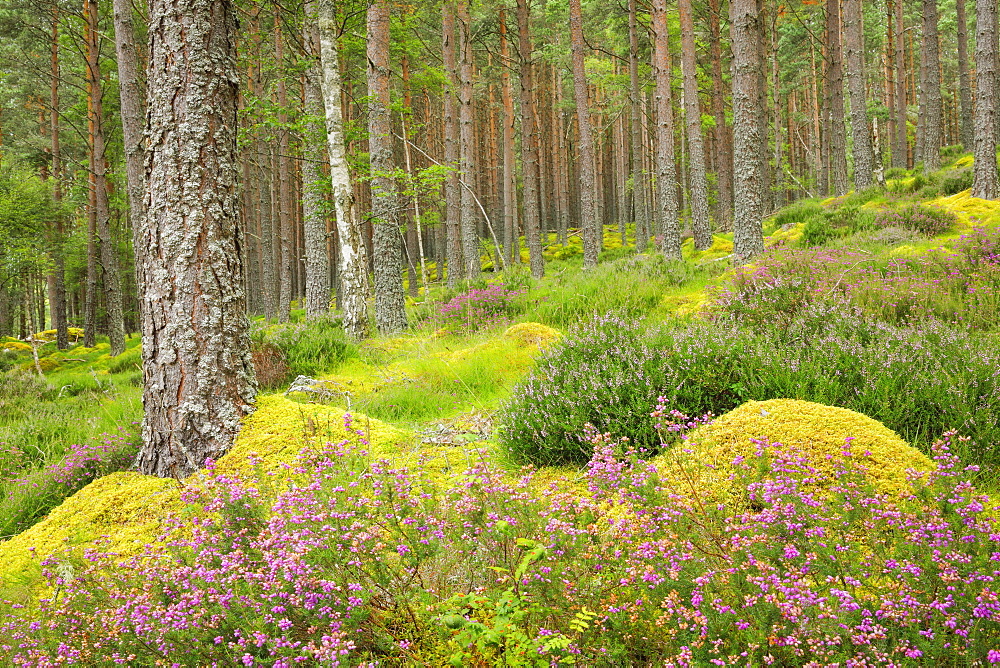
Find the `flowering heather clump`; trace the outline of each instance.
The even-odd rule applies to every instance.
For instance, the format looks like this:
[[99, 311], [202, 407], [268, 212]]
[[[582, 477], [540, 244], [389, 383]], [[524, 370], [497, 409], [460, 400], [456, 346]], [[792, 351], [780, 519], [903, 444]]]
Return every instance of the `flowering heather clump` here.
[[514, 312], [514, 300], [527, 292], [523, 289], [513, 289], [500, 283], [483, 288], [474, 288], [457, 295], [438, 307], [437, 318], [442, 326], [471, 331], [496, 327], [507, 324]]
[[[484, 456], [444, 491], [431, 486], [420, 473], [373, 460], [346, 442], [314, 448], [291, 473], [294, 483], [277, 492], [266, 480], [255, 486], [211, 472], [199, 486], [184, 491], [190, 510], [174, 521], [164, 549], [150, 548], [145, 557], [116, 564], [115, 555], [91, 551], [82, 565], [47, 558], [42, 566], [56, 593], [31, 610], [15, 607], [0, 625], [0, 649], [12, 664], [261, 666], [326, 665], [627, 665], [980, 665], [1000, 655], [1000, 603], [995, 582], [1000, 573], [1000, 527], [950, 451], [954, 433], [935, 444], [936, 470], [900, 497], [872, 491], [846, 442], [843, 463], [821, 497], [815, 490], [811, 462], [778, 444], [758, 443], [754, 461], [733, 461], [732, 484], [747, 491], [735, 505], [702, 503], [699, 487], [660, 475], [659, 469], [605, 434], [590, 433], [594, 453], [585, 475], [586, 493], [561, 480], [544, 486], [529, 472], [513, 481]], [[674, 435], [700, 423], [659, 410], [660, 421], [675, 423]]]
[[944, 233], [953, 227], [957, 220], [956, 215], [942, 208], [915, 203], [902, 206], [898, 209], [885, 208], [879, 211], [875, 218], [875, 224], [876, 228], [899, 227], [916, 231], [928, 236], [934, 236]]

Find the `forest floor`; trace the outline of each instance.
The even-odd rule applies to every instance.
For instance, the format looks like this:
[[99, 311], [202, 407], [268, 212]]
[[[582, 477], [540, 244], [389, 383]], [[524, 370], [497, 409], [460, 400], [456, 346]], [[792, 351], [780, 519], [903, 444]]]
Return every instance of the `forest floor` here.
[[[653, 661], [803, 664], [805, 659], [909, 662], [1000, 659], [1000, 607], [985, 578], [998, 541], [992, 502], [971, 490], [999, 491], [993, 464], [1000, 461], [1000, 203], [975, 200], [966, 189], [971, 158], [960, 156], [938, 174], [891, 171], [887, 189], [795, 202], [766, 220], [767, 254], [748, 268], [731, 269], [732, 234], [719, 234], [704, 252], [685, 241], [683, 262], [667, 262], [654, 251], [637, 255], [614, 227], [607, 228], [601, 266], [583, 272], [578, 236], [547, 246], [546, 278], [534, 282], [520, 266], [453, 290], [437, 285], [409, 304], [410, 332], [354, 344], [345, 340], [335, 318], [307, 324], [298, 310], [289, 324], [254, 323], [255, 360], [264, 387], [232, 453], [184, 481], [158, 480], [126, 471], [137, 446], [141, 375], [137, 336], [117, 359], [108, 357], [106, 343], [58, 352], [50, 342], [38, 347], [40, 378], [29, 346], [10, 339], [0, 345], [0, 608], [0, 639], [24, 664], [58, 656], [96, 664], [158, 665], [184, 654], [184, 665], [290, 665], [280, 661], [445, 665], [639, 664]], [[960, 602], [939, 597], [940, 574], [961, 582]], [[100, 632], [93, 610], [117, 621]], [[840, 564], [836, 573], [815, 565], [824, 559]], [[854, 504], [869, 514], [840, 512]]]

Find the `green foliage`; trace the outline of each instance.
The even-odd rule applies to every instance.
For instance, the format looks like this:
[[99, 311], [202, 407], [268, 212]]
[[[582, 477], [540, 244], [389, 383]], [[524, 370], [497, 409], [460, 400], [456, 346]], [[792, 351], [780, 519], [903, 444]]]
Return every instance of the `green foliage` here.
[[[279, 351], [288, 370], [287, 381], [299, 375], [314, 377], [322, 373], [330, 371], [346, 360], [357, 357], [358, 351], [356, 344], [349, 341], [344, 333], [337, 317], [329, 316], [304, 322], [263, 326], [257, 323], [252, 334], [253, 343], [260, 349], [261, 345], [270, 344], [269, 351]], [[281, 384], [276, 378], [270, 386], [275, 387]]]
[[817, 215], [823, 213], [824, 209], [816, 200], [805, 200], [784, 208], [777, 212], [770, 220], [772, 224], [775, 228], [781, 228], [807, 221]]
[[947, 172], [943, 175], [941, 185], [941, 193], [944, 195], [953, 195], [973, 187], [973, 173], [971, 169], [961, 169]]

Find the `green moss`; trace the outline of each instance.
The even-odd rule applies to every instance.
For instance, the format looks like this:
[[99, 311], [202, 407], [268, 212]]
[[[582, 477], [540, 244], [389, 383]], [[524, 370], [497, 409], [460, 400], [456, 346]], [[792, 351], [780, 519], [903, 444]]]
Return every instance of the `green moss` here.
[[545, 348], [558, 340], [563, 335], [558, 330], [537, 322], [526, 322], [511, 326], [504, 332], [503, 336], [523, 347], [534, 346], [540, 348]]

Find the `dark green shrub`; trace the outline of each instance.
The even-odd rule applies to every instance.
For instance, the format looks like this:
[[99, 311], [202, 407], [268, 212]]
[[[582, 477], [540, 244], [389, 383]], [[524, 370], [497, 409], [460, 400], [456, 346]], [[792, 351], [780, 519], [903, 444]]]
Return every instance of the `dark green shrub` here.
[[778, 211], [772, 218], [772, 222], [775, 227], [779, 228], [789, 225], [793, 225], [807, 221], [824, 212], [824, 208], [817, 202], [813, 200], [808, 200], [797, 202]]
[[681, 329], [643, 332], [622, 318], [608, 317], [589, 323], [552, 350], [514, 391], [502, 414], [501, 439], [515, 459], [539, 464], [585, 464], [592, 450], [578, 438], [586, 422], [617, 437], [627, 437], [636, 446], [652, 448], [660, 443], [648, 427], [649, 396], [665, 396], [667, 405], [688, 415], [721, 414], [751, 399], [795, 398], [852, 409], [880, 421], [913, 444], [925, 448], [944, 431], [956, 428], [978, 445], [960, 455], [990, 468], [1000, 463], [1000, 352], [990, 339], [932, 320], [913, 326], [893, 326], [863, 318], [844, 306], [811, 305], [780, 329], [758, 323], [752, 331], [726, 318]]
[[904, 168], [900, 167], [893, 167], [886, 170], [884, 175], [886, 179], [899, 179], [904, 178], [908, 175], [908, 171]]
[[[338, 318], [331, 316], [299, 323], [289, 323], [267, 327], [255, 331], [252, 336], [255, 347], [263, 358], [274, 362], [274, 351], [278, 350], [287, 368], [287, 376], [289, 380], [299, 375], [312, 377], [334, 369], [345, 360], [358, 356], [357, 345], [348, 340]], [[270, 386], [275, 387], [281, 384], [277, 379], [278, 370], [268, 376]]]
[[875, 219], [875, 227], [880, 228], [894, 227], [908, 229], [919, 232], [928, 236], [933, 236], [944, 233], [953, 227], [957, 220], [955, 214], [942, 208], [914, 203], [895, 209], [886, 208], [879, 211]]
[[832, 224], [829, 216], [824, 214], [819, 214], [811, 217], [807, 220], [803, 229], [803, 234], [801, 240], [802, 246], [817, 246], [822, 245], [838, 234]]
[[971, 169], [964, 169], [962, 170], [952, 171], [945, 174], [942, 179], [941, 186], [941, 192], [945, 195], [953, 195], [971, 188], [973, 183], [973, 173]]

